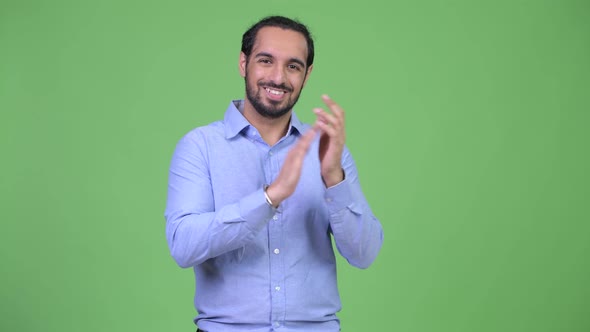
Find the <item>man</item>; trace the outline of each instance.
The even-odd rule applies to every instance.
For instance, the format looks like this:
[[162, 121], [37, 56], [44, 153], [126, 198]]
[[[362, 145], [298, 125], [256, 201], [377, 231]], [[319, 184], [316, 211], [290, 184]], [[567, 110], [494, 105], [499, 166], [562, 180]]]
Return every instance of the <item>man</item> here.
[[340, 106], [327, 96], [322, 97], [330, 112], [314, 108], [317, 120], [313, 126], [302, 124], [292, 110], [313, 69], [314, 45], [308, 29], [300, 23], [284, 17], [266, 17], [251, 27], [243, 36], [239, 65], [240, 75], [245, 78], [246, 99], [231, 102], [223, 120], [192, 130], [179, 141], [171, 162], [166, 215], [166, 234], [171, 253], [180, 267], [193, 267], [196, 283], [195, 306], [199, 314], [194, 321], [202, 331], [340, 331], [340, 324], [336, 314], [341, 307], [337, 286], [335, 257], [331, 240], [332, 236], [339, 252], [354, 266], [364, 269], [371, 264], [381, 247], [382, 229], [361, 192], [353, 159], [345, 146], [344, 113]]

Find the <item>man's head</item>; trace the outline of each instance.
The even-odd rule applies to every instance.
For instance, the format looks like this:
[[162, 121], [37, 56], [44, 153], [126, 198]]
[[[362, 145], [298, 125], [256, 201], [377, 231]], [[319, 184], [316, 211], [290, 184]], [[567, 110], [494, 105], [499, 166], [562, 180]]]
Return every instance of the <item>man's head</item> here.
[[296, 103], [313, 67], [314, 51], [313, 40], [307, 28], [299, 22], [280, 16], [271, 16], [261, 20], [244, 33], [242, 40], [242, 46], [239, 64], [241, 75], [245, 78], [246, 92], [246, 106], [250, 105], [261, 115], [268, 118], [278, 118], [288, 113]]

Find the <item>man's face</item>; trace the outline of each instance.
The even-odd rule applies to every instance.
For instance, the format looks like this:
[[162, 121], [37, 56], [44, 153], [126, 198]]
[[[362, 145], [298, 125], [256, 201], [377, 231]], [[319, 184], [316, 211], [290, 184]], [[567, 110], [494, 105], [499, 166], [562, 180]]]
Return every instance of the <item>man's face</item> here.
[[307, 44], [304, 36], [297, 32], [274, 27], [264, 27], [258, 31], [255, 42], [248, 60], [242, 52], [240, 56], [240, 73], [245, 78], [246, 92], [246, 103], [250, 103], [253, 108], [261, 115], [268, 118], [278, 118], [289, 112], [297, 101], [312, 68], [306, 68]]

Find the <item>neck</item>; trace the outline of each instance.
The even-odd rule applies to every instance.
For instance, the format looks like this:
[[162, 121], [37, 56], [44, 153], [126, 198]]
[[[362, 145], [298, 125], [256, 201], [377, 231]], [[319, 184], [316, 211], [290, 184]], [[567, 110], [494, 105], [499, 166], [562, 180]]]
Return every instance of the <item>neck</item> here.
[[243, 114], [250, 124], [255, 127], [265, 142], [270, 146], [272, 146], [278, 142], [282, 137], [286, 135], [291, 117], [291, 112], [289, 112], [283, 116], [278, 118], [268, 118], [260, 115], [246, 99], [244, 103], [244, 107]]

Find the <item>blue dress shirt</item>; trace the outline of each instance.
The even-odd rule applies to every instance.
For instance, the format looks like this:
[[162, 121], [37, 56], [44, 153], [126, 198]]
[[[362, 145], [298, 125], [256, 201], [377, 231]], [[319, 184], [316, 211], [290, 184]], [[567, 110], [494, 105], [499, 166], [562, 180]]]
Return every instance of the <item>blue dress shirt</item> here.
[[336, 315], [341, 306], [336, 277], [336, 263], [331, 236], [341, 255], [352, 265], [361, 268], [368, 267], [379, 252], [382, 242], [382, 227], [373, 214], [361, 190], [354, 161], [346, 147], [341, 158], [346, 180], [327, 189], [321, 179], [318, 149], [319, 138], [315, 139], [305, 158], [300, 181], [294, 193], [276, 209], [266, 203], [263, 188], [277, 177], [288, 152], [309, 125], [301, 123], [293, 112], [287, 134], [273, 146], [268, 146], [241, 113], [243, 101], [232, 101], [223, 120], [192, 130], [179, 141], [171, 161], [166, 212], [166, 235], [171, 254], [181, 268], [192, 267], [195, 275], [196, 289], [194, 303], [199, 314], [194, 321], [201, 329], [209, 331], [340, 331], [340, 323]]

